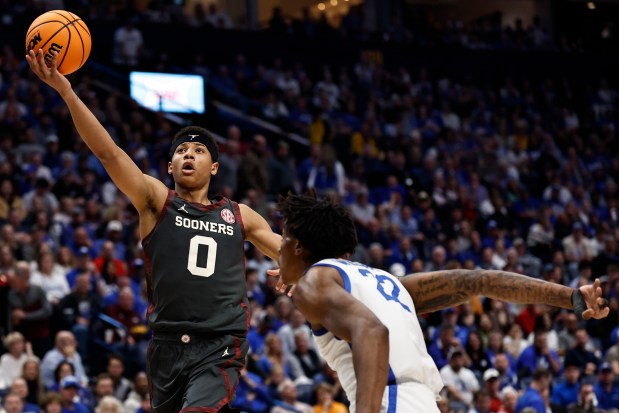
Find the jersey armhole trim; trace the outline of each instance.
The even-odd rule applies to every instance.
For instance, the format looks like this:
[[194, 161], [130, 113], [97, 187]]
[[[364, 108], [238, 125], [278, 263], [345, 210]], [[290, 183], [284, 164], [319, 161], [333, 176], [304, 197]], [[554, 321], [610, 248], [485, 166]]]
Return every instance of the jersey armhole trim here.
[[336, 269], [340, 275], [344, 283], [344, 287], [348, 293], [351, 293], [351, 284], [350, 279], [347, 273], [341, 268], [335, 265], [323, 263], [317, 263], [319, 264], [315, 264], [312, 266], [319, 267], [328, 267]]
[[237, 202], [230, 200], [230, 202], [233, 208], [235, 216], [241, 230], [242, 240], [245, 241], [246, 239], [246, 235], [244, 225], [240, 208], [239, 204]]
[[145, 247], [148, 242], [160, 223], [164, 218], [167, 213], [169, 205], [172, 201], [175, 195], [175, 191], [171, 189], [168, 189], [168, 194], [165, 202], [163, 207], [158, 216], [155, 224], [151, 231], [146, 235], [142, 241], [142, 246]]

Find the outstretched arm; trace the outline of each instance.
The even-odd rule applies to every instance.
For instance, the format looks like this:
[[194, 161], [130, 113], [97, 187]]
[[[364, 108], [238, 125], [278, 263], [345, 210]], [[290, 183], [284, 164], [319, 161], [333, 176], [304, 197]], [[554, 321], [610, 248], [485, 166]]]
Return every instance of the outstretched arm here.
[[259, 249], [264, 254], [277, 262], [279, 257], [279, 249], [281, 242], [281, 235], [274, 233], [266, 220], [262, 216], [245, 204], [239, 204], [239, 208], [243, 221], [246, 239]]
[[[536, 303], [569, 309], [574, 309], [574, 299], [579, 299], [573, 295], [578, 294], [577, 290], [561, 285], [510, 272], [487, 270], [459, 270], [454, 270], [420, 273], [406, 276], [402, 282], [413, 299], [418, 313], [432, 312], [464, 303], [474, 296], [480, 295], [499, 300], [520, 304]], [[584, 318], [601, 318], [606, 316], [609, 310], [603, 307], [604, 301], [601, 297], [600, 281], [596, 280], [595, 284], [579, 288], [586, 306], [580, 315]]]
[[326, 267], [313, 267], [301, 279], [297, 285], [294, 296], [295, 304], [315, 328], [323, 326], [336, 336], [351, 344], [355, 374], [357, 381], [356, 395], [348, 395], [349, 399], [355, 396], [357, 412], [378, 412], [387, 383], [389, 356], [388, 330], [372, 312], [362, 303], [356, 299], [344, 289], [342, 280], [336, 269]]
[[122, 149], [118, 147], [109, 134], [94, 115], [75, 93], [69, 81], [57, 71], [57, 53], [54, 53], [51, 66], [49, 69], [44, 61], [42, 50], [36, 51], [30, 51], [26, 57], [31, 69], [39, 78], [57, 91], [66, 103], [71, 113], [72, 119], [79, 134], [90, 149], [101, 162], [112, 179], [119, 189], [128, 196], [135, 207], [140, 213], [147, 208], [160, 209], [163, 205], [167, 192], [165, 185], [156, 179], [143, 174], [136, 164]]

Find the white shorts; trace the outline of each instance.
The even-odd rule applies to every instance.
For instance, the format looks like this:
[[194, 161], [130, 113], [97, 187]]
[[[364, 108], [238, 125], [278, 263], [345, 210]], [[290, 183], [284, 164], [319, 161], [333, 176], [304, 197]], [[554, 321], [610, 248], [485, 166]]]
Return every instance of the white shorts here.
[[[420, 383], [410, 382], [398, 385], [392, 385], [388, 386], [383, 397], [381, 409], [380, 413], [440, 413], [436, 401], [436, 396], [430, 388]], [[351, 406], [350, 413], [355, 413], [356, 410], [353, 402]]]

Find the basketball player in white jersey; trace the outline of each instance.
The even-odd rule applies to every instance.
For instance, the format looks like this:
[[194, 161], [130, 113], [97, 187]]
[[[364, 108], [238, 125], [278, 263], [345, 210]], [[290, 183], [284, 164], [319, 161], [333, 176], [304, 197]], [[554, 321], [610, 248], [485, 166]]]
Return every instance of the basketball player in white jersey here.
[[279, 259], [281, 282], [295, 285], [294, 302], [312, 325], [321, 354], [337, 373], [351, 403], [351, 413], [426, 413], [437, 412], [436, 397], [443, 386], [439, 373], [426, 348], [416, 314], [458, 305], [477, 295], [518, 303], [538, 303], [571, 309], [584, 318], [604, 318], [610, 310], [605, 307], [598, 281], [577, 290], [508, 272], [486, 270], [456, 270], [417, 274], [400, 279], [384, 271], [346, 260], [357, 244], [356, 231], [349, 213], [341, 206], [329, 200], [317, 200], [313, 194], [288, 196], [280, 199], [279, 207], [285, 221]]

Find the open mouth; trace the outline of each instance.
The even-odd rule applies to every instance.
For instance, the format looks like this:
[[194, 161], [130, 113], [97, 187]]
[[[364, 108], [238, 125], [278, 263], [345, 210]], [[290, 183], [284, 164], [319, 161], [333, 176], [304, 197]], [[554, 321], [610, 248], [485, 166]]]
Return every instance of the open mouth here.
[[192, 164], [190, 163], [184, 163], [182, 166], [182, 170], [185, 171], [194, 171], [194, 168]]

